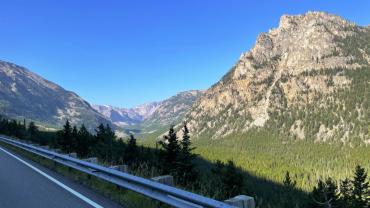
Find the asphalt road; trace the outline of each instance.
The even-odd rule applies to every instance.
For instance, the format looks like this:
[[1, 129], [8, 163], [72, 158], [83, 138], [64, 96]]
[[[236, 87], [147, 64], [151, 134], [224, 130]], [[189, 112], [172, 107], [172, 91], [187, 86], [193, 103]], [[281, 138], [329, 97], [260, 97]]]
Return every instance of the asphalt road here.
[[102, 196], [97, 193], [58, 174], [31, 161], [19, 156], [8, 150], [0, 146], [0, 208], [86, 208], [98, 208], [102, 207], [113, 208], [120, 207], [119, 205]]

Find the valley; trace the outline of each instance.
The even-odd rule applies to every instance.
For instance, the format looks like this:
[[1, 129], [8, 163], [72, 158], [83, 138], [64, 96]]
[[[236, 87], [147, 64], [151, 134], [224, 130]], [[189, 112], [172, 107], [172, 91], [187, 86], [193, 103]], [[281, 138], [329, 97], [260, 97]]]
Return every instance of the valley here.
[[[255, 197], [258, 207], [312, 207], [312, 198], [319, 187], [318, 182], [330, 179], [327, 186], [334, 184], [340, 203], [344, 200], [340, 188], [344, 179], [353, 177], [355, 168], [359, 165], [369, 172], [370, 144], [370, 28], [361, 26], [335, 15], [323, 12], [308, 12], [300, 15], [282, 15], [277, 27], [259, 35], [250, 51], [244, 52], [227, 73], [216, 83], [206, 90], [194, 90], [181, 92], [167, 99], [129, 108], [90, 104], [75, 93], [68, 91], [20, 66], [4, 61], [0, 61], [0, 113], [2, 117], [3, 133], [32, 140], [32, 135], [26, 123], [36, 122], [37, 126], [51, 127], [52, 131], [39, 133], [41, 140], [36, 142], [62, 147], [67, 151], [80, 150], [78, 146], [68, 149], [60, 134], [75, 127], [75, 136], [86, 148], [83, 156], [95, 156], [107, 163], [129, 162], [135, 173], [150, 177], [152, 173], [174, 174], [181, 186], [199, 193], [224, 200], [225, 194], [243, 193]], [[165, 164], [169, 138], [183, 145], [185, 124], [195, 150], [189, 149], [188, 161], [174, 162], [169, 159]], [[244, 185], [237, 185], [224, 193], [215, 192], [212, 187], [221, 178], [229, 175], [244, 178]], [[182, 179], [184, 169], [168, 170], [166, 164], [176, 165], [190, 161], [191, 170], [198, 178], [186, 184]], [[125, 153], [135, 136], [140, 147], [135, 152], [136, 160]], [[89, 138], [89, 143], [82, 143], [80, 131]], [[294, 183], [286, 183], [287, 174]], [[83, 123], [88, 129], [81, 128]], [[343, 204], [337, 207], [349, 207]]]

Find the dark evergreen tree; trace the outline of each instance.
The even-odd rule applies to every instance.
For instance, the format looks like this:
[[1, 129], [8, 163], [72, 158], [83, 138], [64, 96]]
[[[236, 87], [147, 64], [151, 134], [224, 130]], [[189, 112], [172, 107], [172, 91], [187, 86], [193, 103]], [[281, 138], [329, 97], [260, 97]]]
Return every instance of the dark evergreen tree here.
[[334, 181], [330, 178], [329, 178], [325, 181], [319, 180], [317, 185], [313, 190], [311, 194], [311, 197], [313, 201], [312, 206], [314, 208], [333, 208], [338, 206], [338, 195], [336, 191], [337, 187]]
[[341, 208], [351, 208], [353, 207], [351, 203], [351, 198], [353, 189], [351, 181], [347, 178], [345, 180], [341, 181], [340, 185], [339, 189], [340, 188], [339, 206]]
[[73, 126], [71, 136], [71, 151], [76, 151], [77, 147], [77, 143], [78, 131], [76, 126]]
[[215, 165], [211, 170], [211, 171], [215, 176], [216, 180], [214, 182], [216, 183], [211, 186], [214, 187], [218, 187], [219, 192], [216, 194], [217, 198], [228, 199], [226, 198], [234, 197], [234, 196], [242, 194], [242, 193], [244, 186], [244, 178], [242, 172], [237, 168], [233, 162], [229, 160], [226, 165], [220, 161], [216, 161]]
[[106, 127], [102, 124], [100, 124], [96, 130], [96, 145], [94, 145], [93, 151], [94, 155], [96, 155], [106, 162], [112, 162], [114, 157], [114, 151], [111, 151], [116, 148], [114, 148], [114, 144], [116, 137], [114, 132], [107, 123]]
[[159, 141], [164, 150], [163, 156], [162, 171], [165, 174], [177, 174], [178, 167], [178, 163], [180, 151], [180, 147], [176, 133], [174, 129], [174, 126], [171, 126], [170, 131], [169, 129], [168, 135], [165, 135], [163, 141]]
[[244, 179], [242, 174], [236, 167], [233, 161], [229, 160], [226, 165], [226, 167], [224, 175], [221, 180], [223, 184], [223, 187], [226, 193], [226, 195], [229, 199], [229, 197], [233, 197], [237, 195], [241, 194], [242, 190], [244, 187]]
[[129, 140], [128, 138], [127, 147], [125, 153], [124, 159], [127, 164], [130, 165], [134, 164], [136, 161], [138, 157], [138, 148], [137, 146], [135, 137], [131, 134]]
[[195, 159], [196, 155], [191, 152], [196, 148], [192, 147], [191, 146], [191, 142], [188, 128], [186, 123], [184, 123], [182, 130], [183, 134], [182, 139], [180, 142], [180, 148], [178, 174], [178, 180], [182, 185], [188, 184], [195, 181], [197, 177], [197, 171], [195, 170], [195, 166], [193, 160]]
[[108, 124], [105, 126], [102, 124], [100, 124], [96, 130], [96, 136], [98, 140], [99, 141], [105, 143], [105, 144], [109, 144], [113, 142], [116, 138], [114, 131], [111, 128]]
[[96, 133], [96, 137], [99, 141], [104, 142], [104, 139], [106, 134], [106, 130], [104, 124], [100, 124], [95, 131]]
[[70, 152], [71, 151], [72, 139], [72, 129], [69, 120], [67, 120], [62, 130], [57, 133], [57, 139], [58, 143], [60, 146], [62, 150], [62, 151], [66, 152]]
[[28, 131], [27, 129], [28, 133], [29, 139], [34, 142], [39, 142], [38, 133], [39, 132], [37, 127], [34, 122], [30, 122], [30, 123], [28, 127]]
[[87, 157], [91, 148], [92, 144], [91, 137], [92, 139], [92, 136], [88, 131], [84, 125], [82, 125], [79, 130], [76, 139], [76, 152], [79, 156], [80, 157]]
[[354, 178], [352, 181], [353, 189], [351, 199], [352, 206], [358, 208], [366, 208], [370, 206], [369, 200], [370, 195], [369, 188], [369, 182], [367, 182], [367, 174], [365, 170], [365, 169], [358, 165], [359, 166], [356, 166]]
[[23, 130], [25, 130], [26, 132], [27, 127], [26, 123], [26, 119], [23, 119]]

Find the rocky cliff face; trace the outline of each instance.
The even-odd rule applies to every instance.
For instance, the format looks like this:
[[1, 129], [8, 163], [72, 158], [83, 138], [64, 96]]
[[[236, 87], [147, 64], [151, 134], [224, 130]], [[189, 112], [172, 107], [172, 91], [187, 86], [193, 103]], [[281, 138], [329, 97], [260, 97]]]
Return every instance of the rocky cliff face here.
[[74, 124], [81, 124], [83, 123], [92, 129], [96, 127], [99, 123], [108, 123], [110, 122], [97, 112], [84, 100], [74, 93], [66, 90], [55, 84], [39, 76], [24, 68], [14, 64], [2, 61], [0, 61], [0, 115], [5, 115], [14, 118], [23, 119], [23, 118], [32, 120], [45, 125], [59, 127], [68, 119]]
[[[345, 142], [351, 136], [356, 136], [367, 142], [369, 137], [365, 130], [369, 127], [369, 96], [370, 32], [369, 28], [358, 26], [337, 16], [321, 12], [308, 12], [307, 14], [294, 16], [285, 15], [281, 17], [279, 27], [259, 35], [254, 46], [249, 52], [243, 53], [238, 61], [226, 75], [217, 83], [205, 92], [186, 115], [191, 131], [198, 137], [204, 136], [208, 138], [220, 138], [233, 134], [246, 132], [251, 129], [262, 128], [270, 128], [299, 139], [312, 138], [319, 141], [337, 138]], [[357, 93], [358, 99], [350, 101], [352, 93]]]

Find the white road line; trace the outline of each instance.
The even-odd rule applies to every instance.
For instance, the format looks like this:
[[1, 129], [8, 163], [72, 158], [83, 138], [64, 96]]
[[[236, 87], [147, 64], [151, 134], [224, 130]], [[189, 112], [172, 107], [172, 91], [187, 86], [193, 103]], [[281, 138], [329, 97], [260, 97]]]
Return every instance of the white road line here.
[[4, 149], [0, 147], [0, 151], [1, 150], [11, 156], [18, 160], [24, 164], [37, 172], [42, 175], [56, 184], [69, 192], [87, 203], [95, 208], [102, 208], [104, 207], [98, 204], [86, 197], [74, 190], [65, 185], [54, 178], [47, 174], [35, 167], [28, 163], [11, 153]]

